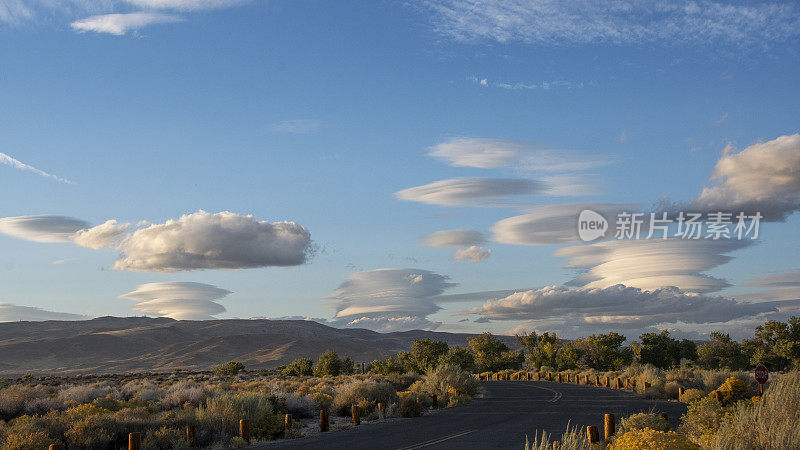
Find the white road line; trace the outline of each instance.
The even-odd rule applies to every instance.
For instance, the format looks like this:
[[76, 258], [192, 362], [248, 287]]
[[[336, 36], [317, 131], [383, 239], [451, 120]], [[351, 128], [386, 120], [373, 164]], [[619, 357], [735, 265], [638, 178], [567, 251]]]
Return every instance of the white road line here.
[[453, 439], [467, 435], [478, 430], [468, 430], [451, 435], [440, 438], [435, 439], [418, 444], [406, 447], [399, 449], [400, 450], [412, 450], [421, 448], [437, 444], [448, 440]]

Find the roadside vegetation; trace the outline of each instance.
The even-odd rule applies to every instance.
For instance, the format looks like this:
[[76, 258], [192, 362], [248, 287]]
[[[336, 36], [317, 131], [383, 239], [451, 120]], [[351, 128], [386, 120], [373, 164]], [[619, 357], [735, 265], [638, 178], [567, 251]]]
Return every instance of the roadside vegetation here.
[[[673, 339], [668, 332], [644, 334], [626, 346], [627, 338], [617, 333], [599, 334], [566, 342], [552, 333], [517, 335], [518, 348], [513, 348], [489, 332], [470, 339], [464, 348], [429, 339], [414, 341], [410, 350], [362, 365], [329, 350], [315, 359], [302, 358], [272, 370], [250, 371], [234, 360], [206, 372], [190, 372], [62, 377], [42, 376], [0, 381], [0, 450], [44, 448], [59, 441], [71, 449], [99, 449], [124, 447], [129, 432], [141, 432], [143, 449], [188, 448], [186, 426], [195, 426], [198, 447], [227, 449], [246, 445], [238, 431], [239, 419], [248, 419], [253, 441], [300, 437], [319, 432], [320, 410], [328, 411], [331, 431], [350, 427], [354, 406], [363, 423], [393, 417], [416, 417], [433, 408], [455, 407], [469, 403], [480, 391], [478, 379], [524, 379], [535, 375], [585, 383], [627, 381], [627, 387], [649, 398], [662, 398], [685, 402], [689, 407], [680, 427], [673, 430], [660, 417], [645, 413], [622, 419], [613, 448], [800, 448], [800, 375], [795, 370], [800, 369], [800, 319], [794, 317], [786, 323], [772, 321], [756, 328], [754, 337], [739, 344], [724, 333], [712, 333], [710, 341], [697, 345], [694, 341]], [[761, 399], [751, 369], [761, 363], [773, 371], [765, 396]], [[563, 448], [583, 448], [586, 444], [585, 430], [569, 431], [559, 438]], [[527, 445], [531, 448], [552, 448], [550, 436], [533, 436]], [[285, 414], [292, 414], [293, 426], [285, 428]]]

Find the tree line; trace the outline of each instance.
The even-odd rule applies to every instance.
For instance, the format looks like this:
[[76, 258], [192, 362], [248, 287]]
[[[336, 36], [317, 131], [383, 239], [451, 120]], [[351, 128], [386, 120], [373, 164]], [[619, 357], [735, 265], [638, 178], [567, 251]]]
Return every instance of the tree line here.
[[723, 332], [711, 333], [709, 341], [698, 344], [690, 339], [674, 339], [667, 330], [657, 333], [643, 333], [638, 339], [626, 345], [627, 339], [624, 335], [614, 332], [593, 335], [568, 341], [561, 339], [554, 333], [541, 333], [519, 334], [515, 336], [521, 348], [514, 350], [489, 332], [468, 339], [466, 347], [450, 346], [445, 342], [428, 339], [414, 341], [410, 350], [382, 360], [376, 360], [368, 365], [369, 371], [383, 374], [424, 373], [442, 364], [459, 366], [464, 370], [474, 372], [529, 369], [538, 370], [544, 367], [554, 370], [593, 369], [601, 371], [618, 370], [633, 363], [648, 364], [664, 369], [686, 363], [705, 369], [748, 370], [762, 363], [771, 371], [800, 368], [800, 318], [794, 316], [786, 322], [769, 321], [757, 327], [753, 337], [739, 343]]

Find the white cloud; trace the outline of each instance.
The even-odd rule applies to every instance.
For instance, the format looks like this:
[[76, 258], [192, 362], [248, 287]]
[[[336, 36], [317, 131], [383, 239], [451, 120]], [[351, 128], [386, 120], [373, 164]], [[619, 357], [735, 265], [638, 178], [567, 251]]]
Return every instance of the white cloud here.
[[429, 155], [453, 166], [460, 167], [490, 168], [515, 167], [528, 170], [545, 171], [580, 171], [600, 166], [607, 163], [608, 158], [603, 159], [570, 151], [547, 149], [534, 143], [482, 138], [454, 138], [429, 148]]
[[167, 14], [150, 12], [133, 12], [131, 13], [116, 13], [97, 15], [74, 21], [69, 25], [75, 30], [81, 32], [85, 32], [89, 31], [99, 33], [106, 33], [116, 35], [123, 35], [131, 31], [135, 31], [147, 26], [155, 24], [175, 23], [184, 20], [177, 16]]
[[460, 250], [456, 251], [453, 257], [454, 260], [468, 260], [472, 263], [477, 263], [483, 261], [487, 259], [491, 256], [491, 249], [484, 249], [481, 247], [473, 245], [465, 249]]
[[506, 197], [546, 194], [549, 188], [542, 183], [534, 180], [526, 179], [494, 178], [457, 178], [438, 181], [425, 185], [406, 189], [396, 192], [395, 195], [398, 199], [445, 206], [489, 206]]
[[441, 309], [434, 302], [434, 297], [456, 285], [448, 281], [448, 277], [424, 270], [385, 268], [351, 274], [327, 299], [337, 300], [335, 306], [336, 314], [334, 323], [347, 327], [364, 327], [384, 331], [401, 331], [413, 329], [433, 329], [440, 324], [427, 320], [427, 316]]
[[314, 119], [295, 119], [293, 120], [287, 120], [270, 125], [270, 130], [274, 132], [296, 134], [306, 134], [318, 130], [322, 125], [322, 121]]
[[166, 9], [187, 11], [200, 10], [221, 9], [240, 5], [248, 2], [251, 0], [123, 0], [127, 3], [146, 9]]
[[68, 264], [75, 261], [75, 259], [73, 258], [64, 258], [66, 259], [61, 259], [51, 262], [51, 264], [55, 265], [59, 265]]
[[670, 286], [675, 286], [686, 292], [703, 293], [717, 291], [730, 285], [725, 281], [701, 273], [727, 262], [732, 258], [726, 254], [750, 245], [753, 241], [741, 240], [643, 239], [639, 240], [613, 240], [587, 245], [562, 248], [556, 251], [555, 256], [570, 258], [565, 267], [581, 269], [583, 272], [569, 284], [592, 288], [606, 288], [619, 284], [642, 289], [652, 290]]
[[0, 218], [0, 233], [27, 240], [38, 242], [50, 243], [59, 242], [70, 242], [74, 233], [89, 226], [87, 222], [69, 217], [57, 216], [46, 216], [24, 216]]
[[109, 220], [102, 224], [91, 228], [79, 230], [71, 237], [75, 244], [80, 246], [94, 249], [109, 248], [116, 248], [128, 233], [132, 224], [126, 223], [120, 223], [115, 220]]
[[161, 282], [141, 285], [135, 290], [119, 297], [137, 302], [132, 308], [148, 315], [169, 317], [178, 320], [210, 320], [215, 318], [212, 316], [226, 311], [225, 307], [215, 302], [231, 293], [230, 291], [206, 284], [193, 282]]
[[114, 264], [113, 269], [120, 270], [169, 273], [178, 271], [202, 269], [239, 269], [272, 266], [291, 266], [303, 264], [313, 250], [310, 234], [306, 228], [294, 222], [275, 222], [259, 221], [251, 215], [243, 215], [227, 212], [212, 214], [201, 210], [161, 224], [138, 223], [141, 228], [131, 232], [131, 224], [110, 220], [95, 227], [89, 227], [88, 223], [72, 218], [56, 216], [28, 216], [0, 218], [0, 233], [38, 242], [72, 242], [77, 245], [93, 249], [112, 248], [120, 250], [120, 259]]
[[532, 320], [526, 325], [539, 329], [545, 328], [558, 330], [563, 334], [572, 335], [584, 333], [625, 329], [634, 330], [663, 327], [668, 324], [721, 324], [742, 319], [749, 319], [778, 311], [781, 302], [759, 303], [745, 303], [717, 296], [711, 296], [683, 292], [673, 286], [649, 291], [622, 285], [616, 285], [605, 288], [571, 289], [564, 286], [549, 286], [538, 289], [515, 293], [501, 299], [489, 301], [467, 312], [496, 320]]
[[40, 308], [34, 307], [16, 305], [11, 303], [0, 303], [0, 322], [33, 321], [38, 321], [59, 320], [64, 321], [85, 320], [89, 318], [83, 315], [48, 311]]
[[0, 163], [4, 164], [16, 169], [30, 172], [68, 184], [75, 184], [74, 182], [43, 171], [20, 161], [4, 153], [0, 153]]
[[734, 4], [716, 1], [699, 1], [688, 0], [665, 2], [656, 0], [634, 1], [603, 0], [599, 1], [578, 0], [568, 1], [530, 0], [447, 0], [441, 1], [417, 0], [419, 4], [433, 11], [432, 21], [437, 32], [449, 38], [465, 42], [520, 42], [539, 45], [565, 45], [602, 43], [621, 44], [709, 45], [720, 44], [748, 47], [788, 41], [800, 35], [799, 19], [800, 13], [796, 5], [785, 3]]
[[603, 215], [610, 223], [607, 235], [612, 236], [614, 231], [613, 223], [617, 213], [626, 210], [631, 211], [637, 205], [608, 203], [588, 203], [564, 203], [544, 205], [531, 208], [529, 213], [504, 219], [495, 223], [491, 229], [493, 241], [504, 244], [537, 246], [574, 244], [582, 242], [578, 234], [578, 217], [581, 211], [588, 209]]
[[113, 269], [152, 272], [171, 272], [200, 269], [239, 269], [272, 266], [292, 266], [304, 263], [311, 249], [310, 233], [302, 226], [294, 222], [275, 222], [259, 221], [251, 215], [246, 216], [228, 212], [214, 214], [199, 211], [161, 224], [154, 224], [137, 230], [125, 238], [120, 245], [120, 260], [115, 263]]
[[460, 247], [476, 245], [485, 242], [485, 236], [481, 232], [473, 230], [466, 230], [459, 229], [455, 230], [443, 230], [432, 233], [424, 237], [421, 242], [423, 246], [434, 247]]
[[768, 220], [782, 221], [800, 208], [800, 134], [782, 136], [770, 141], [754, 144], [736, 153], [729, 146], [716, 164], [711, 179], [717, 183], [703, 189], [700, 195], [689, 204], [689, 208], [702, 211], [759, 212]]

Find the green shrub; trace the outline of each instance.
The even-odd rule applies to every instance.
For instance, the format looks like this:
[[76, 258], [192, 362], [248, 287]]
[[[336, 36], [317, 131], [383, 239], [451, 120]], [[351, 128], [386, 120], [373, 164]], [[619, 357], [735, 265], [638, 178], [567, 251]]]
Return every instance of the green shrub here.
[[309, 376], [313, 375], [313, 361], [309, 358], [301, 358], [295, 360], [288, 365], [281, 371], [284, 376]]
[[232, 376], [236, 375], [245, 368], [243, 364], [239, 362], [235, 361], [230, 361], [219, 366], [214, 369], [215, 375], [220, 376]]
[[336, 376], [353, 372], [353, 365], [347, 357], [345, 360], [340, 359], [337, 353], [331, 350], [328, 350], [320, 356], [314, 368], [313, 373], [315, 377]]
[[[477, 393], [479, 384], [471, 375], [460, 368], [456, 366], [448, 365], [441, 365], [423, 377], [421, 381], [414, 384], [411, 388], [412, 391], [423, 393], [428, 396], [437, 395], [441, 405], [446, 406], [456, 406], [467, 402]], [[451, 403], [451, 398], [456, 400]]]

